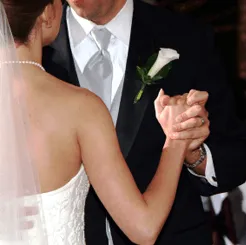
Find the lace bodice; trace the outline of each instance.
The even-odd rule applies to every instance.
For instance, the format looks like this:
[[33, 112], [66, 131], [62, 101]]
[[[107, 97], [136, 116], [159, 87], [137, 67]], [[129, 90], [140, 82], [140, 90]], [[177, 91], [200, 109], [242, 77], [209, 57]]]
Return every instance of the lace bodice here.
[[[43, 208], [47, 234], [48, 236], [48, 245], [85, 245], [84, 228], [84, 212], [85, 202], [89, 188], [89, 182], [83, 166], [82, 166], [80, 170], [77, 175], [73, 178], [64, 186], [54, 191], [46, 193], [41, 194], [42, 204]], [[30, 245], [41, 244], [35, 230], [35, 227], [29, 231], [32, 238]]]

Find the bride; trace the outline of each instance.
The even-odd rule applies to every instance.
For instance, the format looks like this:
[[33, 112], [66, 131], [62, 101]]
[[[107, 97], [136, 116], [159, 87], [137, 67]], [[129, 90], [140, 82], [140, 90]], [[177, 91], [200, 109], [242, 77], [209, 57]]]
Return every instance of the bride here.
[[[175, 97], [171, 99], [161, 90], [155, 102], [156, 117], [167, 137], [156, 174], [145, 192], [141, 194], [137, 187], [121, 153], [112, 121], [106, 108], [98, 97], [86, 90], [72, 86], [48, 74], [41, 65], [42, 47], [52, 42], [58, 33], [62, 10], [61, 0], [41, 0], [37, 1], [17, 0], [0, 0], [0, 78], [1, 89], [0, 106], [0, 132], [1, 136], [0, 163], [0, 244], [63, 245], [86, 245], [84, 234], [84, 206], [90, 182], [101, 201], [117, 224], [128, 237], [136, 244], [154, 244], [156, 239], [170, 212], [174, 199], [179, 177], [183, 164], [184, 156], [190, 140], [171, 140], [170, 135], [175, 118], [188, 108], [184, 96]], [[34, 176], [37, 169], [38, 180]]]

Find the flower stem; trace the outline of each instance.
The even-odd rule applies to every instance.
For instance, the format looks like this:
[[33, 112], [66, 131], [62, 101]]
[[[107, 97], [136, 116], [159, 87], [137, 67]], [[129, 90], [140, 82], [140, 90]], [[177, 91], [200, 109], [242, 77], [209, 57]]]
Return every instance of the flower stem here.
[[136, 96], [134, 100], [134, 104], [136, 104], [141, 98], [143, 94], [144, 90], [146, 86], [146, 84], [142, 83], [141, 89], [140, 90]]

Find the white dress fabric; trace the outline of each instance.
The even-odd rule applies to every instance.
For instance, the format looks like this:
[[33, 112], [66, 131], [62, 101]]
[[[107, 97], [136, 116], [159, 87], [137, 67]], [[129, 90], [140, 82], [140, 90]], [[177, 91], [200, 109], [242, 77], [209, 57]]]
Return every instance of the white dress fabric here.
[[[48, 240], [48, 245], [85, 245], [84, 226], [85, 228], [84, 217], [85, 202], [89, 189], [89, 181], [83, 166], [82, 165], [79, 171], [67, 184], [60, 188], [56, 190], [49, 192], [41, 194], [41, 198], [42, 202], [44, 218]], [[35, 245], [40, 243], [38, 236], [38, 231], [36, 231], [35, 227], [28, 231], [31, 238], [30, 245]], [[27, 203], [31, 203], [31, 196], [26, 201]], [[35, 220], [35, 215], [30, 220]]]

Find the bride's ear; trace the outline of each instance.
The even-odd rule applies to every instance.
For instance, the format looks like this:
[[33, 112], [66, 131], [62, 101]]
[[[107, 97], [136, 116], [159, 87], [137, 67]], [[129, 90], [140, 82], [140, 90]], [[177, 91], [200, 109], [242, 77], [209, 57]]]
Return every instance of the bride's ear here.
[[42, 27], [43, 28], [48, 29], [52, 28], [52, 24], [54, 19], [55, 19], [55, 9], [53, 5], [52, 4], [48, 4], [45, 8], [45, 9], [41, 15], [40, 18], [41, 23]]
[[[48, 4], [45, 8], [41, 15], [39, 16], [38, 25], [38, 29], [40, 30], [40, 34], [42, 39], [42, 45], [45, 46], [49, 44], [54, 41], [58, 34], [60, 29], [60, 25], [61, 21], [62, 13], [63, 8], [62, 7], [61, 0], [54, 0], [52, 4]], [[37, 1], [41, 1], [39, 0], [34, 0]]]

